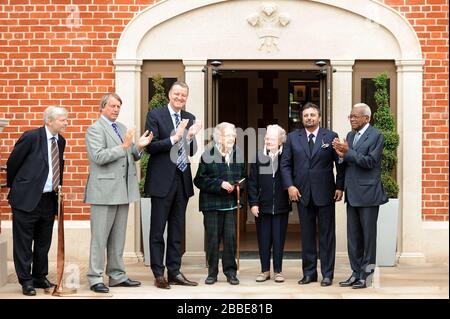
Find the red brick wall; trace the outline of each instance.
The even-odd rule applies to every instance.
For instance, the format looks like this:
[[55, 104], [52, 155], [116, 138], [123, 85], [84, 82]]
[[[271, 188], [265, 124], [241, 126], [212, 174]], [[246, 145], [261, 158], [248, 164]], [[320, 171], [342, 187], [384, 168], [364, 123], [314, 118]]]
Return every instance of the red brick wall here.
[[[65, 190], [68, 195], [66, 210], [69, 220], [89, 219], [89, 207], [83, 204], [84, 187], [87, 176], [87, 160], [84, 143], [84, 133], [89, 125], [98, 117], [98, 102], [103, 92], [114, 91], [114, 73], [112, 61], [118, 40], [124, 27], [136, 13], [157, 1], [144, 0], [0, 0], [0, 117], [9, 119], [9, 125], [0, 136], [0, 165], [4, 165], [11, 149], [19, 136], [25, 130], [42, 125], [42, 111], [50, 104], [62, 105], [69, 109], [72, 122], [66, 134], [68, 141], [66, 153]], [[383, 0], [389, 5], [405, 16], [414, 27], [422, 44], [423, 56], [426, 61], [424, 69], [423, 134], [423, 216], [425, 220], [448, 221], [449, 167], [448, 126], [448, 0]], [[9, 217], [9, 209], [6, 199], [6, 189], [0, 192], [0, 210], [4, 219]], [[75, 12], [71, 14], [69, 10], [75, 6], [79, 11], [79, 20]], [[0, 180], [4, 183], [4, 173]]]
[[423, 220], [448, 221], [449, 207], [449, 123], [448, 119], [449, 107], [449, 64], [449, 32], [449, 14], [448, 0], [384, 0], [384, 2], [403, 14], [409, 21], [416, 31], [422, 47], [423, 57], [425, 61], [423, 81], [423, 162], [422, 175], [423, 180], [422, 187], [423, 199], [422, 204]]
[[[70, 112], [69, 128], [64, 135], [67, 139], [67, 146], [65, 154], [66, 162], [63, 191], [67, 193], [65, 211], [69, 220], [89, 219], [89, 206], [83, 204], [84, 188], [88, 173], [88, 164], [84, 140], [85, 131], [98, 117], [98, 104], [101, 96], [105, 93], [114, 90], [114, 69], [112, 61], [121, 32], [134, 15], [156, 1], [148, 0], [0, 0], [0, 118], [9, 119], [9, 124], [0, 135], [0, 165], [4, 165], [15, 142], [23, 131], [43, 125], [42, 114], [44, 108], [51, 104], [65, 106]], [[5, 220], [9, 214], [9, 207], [6, 198], [6, 190], [2, 189], [0, 196], [0, 210]], [[72, 11], [71, 8], [77, 8], [79, 13]]]

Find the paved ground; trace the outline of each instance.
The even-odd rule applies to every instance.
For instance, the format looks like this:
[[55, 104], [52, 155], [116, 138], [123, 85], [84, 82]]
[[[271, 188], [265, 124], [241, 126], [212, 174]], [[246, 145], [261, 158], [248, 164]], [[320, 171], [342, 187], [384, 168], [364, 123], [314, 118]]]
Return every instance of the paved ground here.
[[[400, 264], [395, 267], [388, 267], [378, 268], [374, 280], [374, 287], [361, 290], [339, 287], [338, 282], [347, 278], [350, 273], [348, 262], [337, 260], [334, 284], [329, 287], [321, 287], [319, 283], [313, 283], [301, 286], [297, 284], [300, 274], [301, 265], [299, 260], [284, 260], [284, 274], [286, 279], [285, 283], [276, 283], [272, 280], [261, 283], [255, 282], [255, 277], [259, 270], [259, 260], [241, 260], [241, 269], [238, 274], [241, 284], [237, 286], [232, 286], [226, 282], [225, 277], [220, 273], [218, 283], [206, 286], [204, 282], [207, 272], [205, 265], [184, 263], [182, 270], [187, 277], [200, 283], [198, 287], [190, 287], [174, 286], [169, 290], [158, 289], [153, 286], [153, 276], [149, 268], [138, 262], [127, 263], [127, 272], [130, 278], [142, 282], [142, 286], [135, 288], [111, 288], [108, 295], [96, 294], [89, 290], [86, 279], [87, 263], [66, 264], [65, 284], [67, 288], [74, 284], [78, 286], [77, 293], [66, 298], [96, 298], [155, 299], [359, 299], [363, 298], [372, 299], [391, 299], [395, 298], [414, 299], [449, 299], [449, 269], [448, 264]], [[8, 283], [0, 289], [0, 299], [51, 299], [58, 298], [45, 293], [42, 289], [38, 289], [38, 295], [34, 297], [23, 296], [15, 275], [12, 263], [8, 263]], [[55, 281], [55, 265], [50, 263], [50, 271], [49, 280]]]

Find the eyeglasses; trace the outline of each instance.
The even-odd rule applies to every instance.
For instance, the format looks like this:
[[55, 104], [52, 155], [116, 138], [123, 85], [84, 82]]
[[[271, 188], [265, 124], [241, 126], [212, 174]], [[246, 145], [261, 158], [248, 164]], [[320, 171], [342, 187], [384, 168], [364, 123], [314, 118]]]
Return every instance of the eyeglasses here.
[[350, 114], [348, 117], [348, 119], [359, 119], [366, 116], [368, 115], [358, 115]]

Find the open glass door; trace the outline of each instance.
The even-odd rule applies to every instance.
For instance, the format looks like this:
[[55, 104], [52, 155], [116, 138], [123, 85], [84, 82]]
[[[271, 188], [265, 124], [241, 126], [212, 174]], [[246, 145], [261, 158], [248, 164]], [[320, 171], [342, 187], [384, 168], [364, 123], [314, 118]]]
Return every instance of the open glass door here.
[[333, 70], [329, 62], [321, 61], [316, 62], [317, 66], [321, 67], [318, 73], [319, 80], [320, 100], [321, 123], [321, 127], [331, 129], [332, 125], [332, 120], [331, 116], [332, 112], [332, 96], [331, 92], [332, 88], [332, 76]]
[[205, 74], [205, 122], [205, 126], [209, 128], [215, 127], [218, 123], [218, 110], [219, 88], [219, 82], [218, 80], [220, 76], [219, 67], [222, 63], [219, 61], [209, 61], [203, 70]]

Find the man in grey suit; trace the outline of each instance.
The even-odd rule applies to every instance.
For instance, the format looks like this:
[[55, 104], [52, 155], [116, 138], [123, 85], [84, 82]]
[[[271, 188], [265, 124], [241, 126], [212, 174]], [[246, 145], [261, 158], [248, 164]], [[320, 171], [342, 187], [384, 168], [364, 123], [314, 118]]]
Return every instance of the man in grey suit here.
[[389, 201], [381, 183], [381, 160], [383, 148], [384, 138], [380, 131], [370, 125], [371, 111], [369, 105], [362, 103], [358, 103], [353, 106], [349, 119], [353, 130], [347, 136], [347, 140], [341, 143], [337, 138], [333, 142], [333, 146], [345, 165], [345, 197], [347, 204], [347, 225], [348, 253], [353, 274], [347, 280], [339, 283], [343, 287], [351, 287], [355, 289], [366, 288], [370, 283], [370, 279], [375, 267], [376, 259], [376, 246], [377, 224], [379, 206]]
[[135, 287], [141, 285], [138, 281], [130, 280], [126, 274], [123, 259], [123, 255], [129, 204], [140, 199], [136, 169], [134, 162], [140, 159], [144, 147], [151, 142], [153, 135], [147, 131], [141, 136], [136, 144], [132, 143], [136, 129], [128, 129], [122, 124], [116, 121], [122, 105], [122, 101], [116, 93], [108, 93], [102, 97], [100, 104], [100, 117], [93, 125], [88, 128], [86, 135], [86, 144], [89, 161], [89, 175], [86, 186], [85, 197], [85, 202], [91, 204], [91, 236], [89, 270], [87, 275], [91, 290], [100, 293], [106, 293], [110, 290], [103, 284], [104, 258], [106, 248], [107, 256], [106, 276], [109, 276], [109, 286]]

